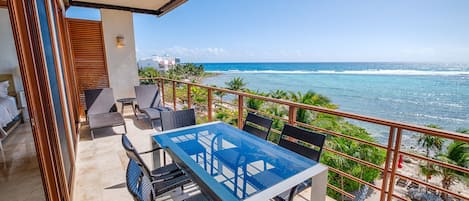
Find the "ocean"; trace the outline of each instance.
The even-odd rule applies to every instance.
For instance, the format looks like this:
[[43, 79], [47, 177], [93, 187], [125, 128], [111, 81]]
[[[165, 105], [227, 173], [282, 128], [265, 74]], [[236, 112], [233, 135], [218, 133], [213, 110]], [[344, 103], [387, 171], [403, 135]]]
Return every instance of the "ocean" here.
[[[460, 128], [469, 128], [469, 64], [415, 63], [204, 63], [205, 71], [221, 73], [221, 75], [204, 79], [203, 83], [224, 87], [226, 82], [235, 77], [243, 78], [249, 89], [267, 92], [278, 89], [304, 92], [311, 90], [329, 97], [333, 103], [339, 105], [339, 110], [397, 121], [421, 125], [435, 124], [440, 126], [444, 129], [454, 131]], [[386, 142], [388, 129], [361, 123], [357, 123], [366, 128], [381, 144]]]

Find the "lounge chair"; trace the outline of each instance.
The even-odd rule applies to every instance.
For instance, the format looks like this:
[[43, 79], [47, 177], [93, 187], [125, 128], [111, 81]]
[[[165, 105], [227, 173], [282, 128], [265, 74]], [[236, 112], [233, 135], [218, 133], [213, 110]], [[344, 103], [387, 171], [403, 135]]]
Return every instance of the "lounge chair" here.
[[138, 111], [145, 114], [149, 120], [152, 127], [155, 128], [154, 121], [160, 119], [160, 111], [172, 111], [172, 109], [168, 107], [164, 107], [164, 104], [161, 99], [161, 94], [156, 85], [142, 85], [140, 86], [135, 86], [135, 92], [137, 103], [136, 107]]
[[408, 182], [408, 181], [402, 178], [399, 178], [396, 183], [396, 185], [402, 187], [406, 187]]
[[95, 129], [111, 127], [120, 126], [124, 126], [125, 133], [127, 133], [127, 128], [123, 117], [119, 112], [118, 114], [113, 94], [113, 90], [110, 88], [102, 88], [104, 89], [99, 89], [85, 90], [86, 113], [89, 124], [91, 134], [91, 138], [94, 139], [94, 131]]
[[415, 182], [410, 182], [412, 183], [408, 186], [407, 187], [408, 191], [410, 189], [415, 189], [413, 188], [418, 189], [419, 188], [419, 184]]

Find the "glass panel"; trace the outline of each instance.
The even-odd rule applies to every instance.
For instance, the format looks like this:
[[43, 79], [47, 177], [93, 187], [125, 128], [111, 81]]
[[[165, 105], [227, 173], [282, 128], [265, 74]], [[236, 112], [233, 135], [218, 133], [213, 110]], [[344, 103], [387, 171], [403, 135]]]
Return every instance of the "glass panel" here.
[[[206, 182], [213, 184], [208, 186], [224, 199], [228, 198], [243, 199], [268, 188], [280, 182], [313, 166], [317, 163], [293, 152], [226, 124], [222, 123], [215, 123], [184, 130], [176, 131], [161, 135], [155, 135], [154, 138], [162, 147], [167, 147], [188, 166], [193, 171]], [[220, 189], [220, 185], [224, 187]]]
[[[47, 15], [44, 0], [36, 1], [41, 32], [42, 36], [42, 39], [48, 72], [49, 80], [52, 96], [58, 132], [61, 149], [62, 156], [65, 172], [67, 176], [67, 180], [70, 179], [70, 175], [71, 165], [70, 156], [68, 147], [67, 136], [67, 132], [62, 109], [61, 99], [60, 95], [61, 93], [59, 85], [62, 85], [58, 81], [60, 75], [56, 75], [56, 68], [62, 70], [60, 64], [56, 64], [54, 57], [53, 44], [51, 38]], [[61, 87], [64, 88], [63, 84]]]

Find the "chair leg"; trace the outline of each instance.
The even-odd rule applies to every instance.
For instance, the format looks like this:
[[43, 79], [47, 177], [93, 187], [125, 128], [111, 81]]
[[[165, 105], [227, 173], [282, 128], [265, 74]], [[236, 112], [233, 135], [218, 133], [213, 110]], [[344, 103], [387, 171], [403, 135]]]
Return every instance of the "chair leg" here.
[[163, 153], [163, 165], [166, 166], [166, 154], [164, 150]]
[[127, 128], [125, 122], [123, 126], [124, 126], [125, 133], [123, 134], [127, 134]]
[[290, 192], [289, 196], [288, 201], [293, 201], [294, 195], [295, 197], [295, 192], [298, 186], [293, 187], [290, 191]]
[[94, 130], [90, 130], [91, 135], [91, 139], [94, 140]]

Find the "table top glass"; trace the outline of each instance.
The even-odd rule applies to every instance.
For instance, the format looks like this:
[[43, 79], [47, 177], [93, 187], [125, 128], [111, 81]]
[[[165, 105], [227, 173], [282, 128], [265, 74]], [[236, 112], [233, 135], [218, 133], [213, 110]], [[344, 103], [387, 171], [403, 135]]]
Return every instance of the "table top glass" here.
[[246, 132], [221, 122], [214, 122], [205, 124], [172, 130], [153, 135], [154, 140], [162, 147], [170, 150], [171, 154], [175, 155], [215, 193], [216, 195], [224, 200], [239, 200], [246, 199], [278, 183], [310, 168], [318, 163], [265, 140], [259, 138]]

